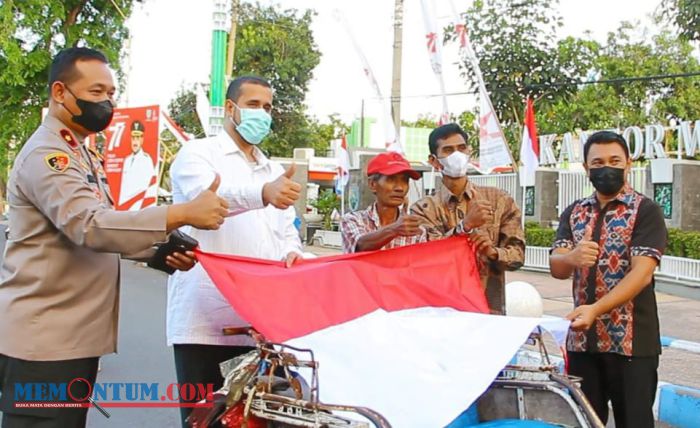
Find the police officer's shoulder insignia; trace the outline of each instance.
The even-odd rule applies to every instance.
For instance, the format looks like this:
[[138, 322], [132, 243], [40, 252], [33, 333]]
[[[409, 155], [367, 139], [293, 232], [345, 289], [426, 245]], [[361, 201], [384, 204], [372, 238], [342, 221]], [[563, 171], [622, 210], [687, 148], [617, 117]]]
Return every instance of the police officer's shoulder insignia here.
[[70, 158], [68, 154], [61, 152], [55, 152], [50, 154], [45, 157], [45, 161], [48, 167], [52, 170], [56, 172], [63, 172], [67, 170], [70, 164]]
[[79, 142], [77, 141], [75, 137], [70, 130], [64, 128], [59, 131], [60, 134], [63, 139], [71, 148], [75, 149], [79, 148], [78, 147]]

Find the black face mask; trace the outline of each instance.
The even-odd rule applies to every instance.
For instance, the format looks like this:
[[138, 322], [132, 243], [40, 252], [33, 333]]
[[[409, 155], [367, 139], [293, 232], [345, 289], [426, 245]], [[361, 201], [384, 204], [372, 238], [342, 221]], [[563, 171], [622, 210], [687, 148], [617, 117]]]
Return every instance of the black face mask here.
[[589, 168], [589, 178], [595, 189], [603, 195], [609, 196], [616, 195], [621, 190], [624, 185], [625, 173], [625, 168], [619, 168], [609, 167], [596, 168]]
[[72, 112], [62, 103], [63, 107], [72, 115], [72, 121], [90, 131], [95, 132], [100, 132], [106, 128], [112, 120], [113, 112], [113, 107], [110, 100], [106, 100], [99, 102], [94, 102], [81, 99], [75, 96], [71, 90], [66, 85], [66, 90], [75, 98], [77, 106], [81, 109], [81, 115], [76, 115]]

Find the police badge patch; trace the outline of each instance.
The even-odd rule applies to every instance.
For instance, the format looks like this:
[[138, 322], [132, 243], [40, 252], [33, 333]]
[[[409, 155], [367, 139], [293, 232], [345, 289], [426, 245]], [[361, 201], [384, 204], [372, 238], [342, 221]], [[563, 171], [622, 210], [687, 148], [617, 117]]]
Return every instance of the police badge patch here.
[[45, 157], [45, 161], [48, 167], [52, 170], [58, 172], [63, 172], [68, 168], [70, 164], [70, 160], [69, 156], [65, 153], [60, 152], [56, 152], [48, 155]]

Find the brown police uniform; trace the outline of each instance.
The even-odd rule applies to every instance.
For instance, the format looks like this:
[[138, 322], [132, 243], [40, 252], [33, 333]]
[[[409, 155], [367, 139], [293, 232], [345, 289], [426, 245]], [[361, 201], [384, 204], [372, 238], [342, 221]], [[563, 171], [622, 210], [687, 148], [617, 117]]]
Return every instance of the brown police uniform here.
[[[19, 152], [12, 169], [7, 188], [9, 211], [10, 233], [0, 271], [0, 389], [0, 409], [5, 413], [4, 428], [11, 413], [24, 411], [13, 409], [10, 403], [14, 382], [52, 382], [52, 372], [66, 372], [65, 376], [84, 375], [94, 379], [98, 356], [116, 352], [119, 296], [119, 254], [133, 258], [147, 255], [154, 244], [166, 240], [166, 207], [155, 207], [133, 212], [117, 212], [112, 209], [112, 200], [101, 163], [58, 119], [48, 116]], [[55, 416], [56, 409], [47, 409], [43, 416]], [[74, 426], [69, 422], [57, 422], [54, 426]], [[42, 379], [42, 367], [47, 377]]]

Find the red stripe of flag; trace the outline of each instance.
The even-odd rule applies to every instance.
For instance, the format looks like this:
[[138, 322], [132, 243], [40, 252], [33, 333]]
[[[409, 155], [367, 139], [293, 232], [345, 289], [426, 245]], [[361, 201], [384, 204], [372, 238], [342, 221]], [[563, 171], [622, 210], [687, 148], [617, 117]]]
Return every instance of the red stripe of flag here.
[[289, 269], [280, 262], [198, 252], [198, 259], [221, 292], [237, 312], [268, 339], [279, 342], [306, 335], [322, 329], [349, 321], [379, 309], [394, 311], [423, 307], [447, 307], [465, 311], [488, 313], [488, 305], [482, 289], [473, 246], [465, 237], [455, 237], [448, 239], [386, 250], [302, 260]]

